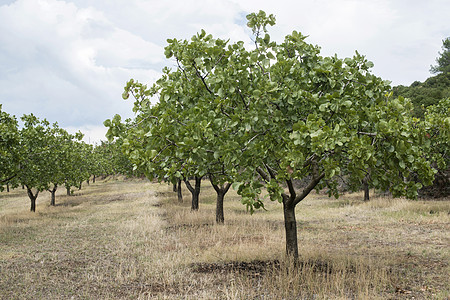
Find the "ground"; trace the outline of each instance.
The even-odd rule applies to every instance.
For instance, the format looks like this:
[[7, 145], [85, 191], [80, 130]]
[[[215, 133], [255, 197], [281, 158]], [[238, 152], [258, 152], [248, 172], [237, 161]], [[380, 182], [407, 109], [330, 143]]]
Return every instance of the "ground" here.
[[189, 192], [184, 190], [184, 203], [178, 203], [170, 185], [154, 183], [144, 180], [109, 179], [85, 186], [73, 196], [66, 196], [63, 191], [57, 192], [56, 207], [49, 206], [50, 194], [45, 192], [38, 196], [36, 213], [29, 212], [29, 201], [23, 189], [0, 193], [0, 299], [448, 299], [450, 295], [449, 285], [450, 237], [450, 199], [439, 199], [415, 201], [396, 199], [374, 194], [370, 202], [361, 202], [362, 194], [347, 194], [336, 200], [321, 194], [312, 194], [297, 207], [300, 262], [296, 269], [284, 258], [284, 234], [281, 205], [267, 200], [266, 209], [249, 215], [233, 190], [225, 198], [225, 225], [215, 225], [215, 192], [204, 180], [199, 212], [190, 212]]

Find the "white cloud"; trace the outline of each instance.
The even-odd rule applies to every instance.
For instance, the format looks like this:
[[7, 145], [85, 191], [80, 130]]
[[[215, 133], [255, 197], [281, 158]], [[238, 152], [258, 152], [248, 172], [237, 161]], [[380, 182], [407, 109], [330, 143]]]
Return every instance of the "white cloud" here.
[[94, 144], [100, 144], [102, 140], [103, 141], [107, 140], [105, 136], [107, 131], [107, 128], [103, 126], [85, 125], [84, 126], [72, 127], [67, 127], [65, 128], [69, 133], [74, 134], [77, 132], [81, 131], [84, 135], [82, 140], [87, 143]]
[[[69, 124], [91, 124], [116, 113], [131, 115], [131, 103], [125, 103], [120, 96], [126, 81], [135, 76], [144, 81], [153, 81], [159, 76], [159, 72], [151, 68], [163, 61], [163, 48], [129, 32], [116, 27], [100, 12], [92, 8], [78, 8], [73, 4], [60, 1], [39, 1], [23, 0], [0, 8], [0, 30], [10, 33], [0, 37], [1, 50], [0, 60], [7, 71], [0, 76], [1, 89], [0, 94], [1, 100], [6, 102], [3, 108], [19, 115], [32, 112], [37, 115]], [[16, 99], [10, 102], [2, 99]]]

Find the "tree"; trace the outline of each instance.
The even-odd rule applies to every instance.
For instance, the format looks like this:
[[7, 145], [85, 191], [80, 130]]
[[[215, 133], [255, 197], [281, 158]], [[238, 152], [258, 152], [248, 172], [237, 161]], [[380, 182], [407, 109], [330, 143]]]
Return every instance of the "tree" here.
[[0, 103], [0, 190], [2, 190], [4, 184], [8, 184], [16, 178], [19, 166], [19, 157], [18, 153], [19, 147], [19, 135], [18, 124], [16, 118], [7, 113], [2, 110], [2, 106]]
[[[134, 111], [138, 113], [135, 120], [127, 120], [122, 124], [120, 115], [116, 115], [112, 120], [107, 120], [103, 123], [109, 128], [107, 135], [109, 140], [118, 137], [125, 153], [133, 163], [136, 170], [142, 170], [149, 179], [156, 179], [160, 181], [174, 181], [183, 180], [192, 195], [192, 210], [199, 210], [199, 196], [201, 184], [201, 180], [205, 173], [197, 169], [192, 158], [188, 159], [186, 152], [181, 150], [185, 143], [181, 136], [190, 134], [191, 128], [183, 123], [183, 114], [187, 112], [179, 107], [167, 108], [165, 100], [152, 107], [148, 96], [157, 91], [156, 87], [150, 90], [144, 85], [130, 80], [125, 88], [124, 98], [128, 98], [128, 93], [132, 93], [136, 101]], [[165, 80], [177, 75], [166, 70], [165, 75], [158, 81], [161, 86], [165, 82], [176, 83], [178, 80]], [[193, 186], [188, 179], [192, 178], [196, 181]], [[173, 111], [180, 110], [179, 114]]]
[[[215, 159], [222, 163], [222, 181], [231, 181], [250, 211], [264, 206], [260, 196], [264, 184], [271, 199], [283, 204], [286, 237], [286, 251], [288, 256], [298, 257], [297, 233], [295, 208], [313, 190], [327, 187], [330, 195], [338, 196], [337, 176], [348, 175], [361, 181], [370, 169], [372, 186], [391, 189], [394, 195], [416, 196], [421, 183], [429, 184], [433, 176], [433, 171], [417, 144], [417, 140], [421, 135], [411, 116], [412, 104], [405, 98], [391, 98], [389, 83], [369, 73], [373, 64], [357, 53], [353, 58], [321, 57], [319, 47], [305, 43], [306, 37], [295, 31], [280, 44], [271, 41], [267, 26], [275, 24], [275, 17], [261, 12], [248, 15], [248, 25], [254, 33], [255, 48], [249, 51], [242, 42], [232, 43], [214, 38], [203, 31], [188, 41], [168, 40], [169, 45], [165, 49], [166, 58], [174, 57], [179, 69], [175, 71], [165, 70], [162, 78], [150, 89], [129, 82], [124, 93], [125, 99], [131, 91], [137, 94], [134, 111], [139, 113], [134, 123], [140, 127], [128, 141], [130, 155], [135, 155], [148, 170], [153, 172], [155, 167], [164, 175], [176, 174], [181, 169], [191, 170], [185, 174], [208, 174], [207, 166]], [[158, 93], [160, 102], [152, 108], [147, 97]], [[306, 181], [306, 186], [301, 190], [293, 183], [297, 180]], [[134, 148], [131, 140], [138, 140], [140, 145]]]
[[[148, 150], [136, 157], [152, 157], [151, 161], [142, 160], [149, 167], [163, 172], [158, 176], [162, 178], [180, 177], [185, 180], [187, 188], [192, 194], [192, 210], [198, 209], [198, 196], [200, 189], [201, 177], [208, 176], [217, 194], [216, 221], [220, 224], [224, 222], [223, 203], [224, 197], [231, 185], [231, 176], [227, 172], [236, 167], [228, 154], [229, 146], [228, 131], [224, 128], [230, 125], [236, 126], [238, 120], [224, 122], [220, 119], [223, 111], [218, 110], [214, 105], [216, 96], [199, 77], [203, 78], [216, 67], [228, 53], [227, 42], [219, 39], [214, 39], [203, 31], [192, 38], [192, 42], [186, 41], [170, 40], [170, 44], [166, 49], [167, 54], [175, 57], [178, 67], [176, 71], [164, 70], [165, 74], [151, 89], [131, 79], [125, 88], [124, 99], [131, 94], [136, 98], [134, 111], [139, 113], [136, 123], [140, 126], [133, 126], [134, 132], [141, 132], [140, 136], [135, 136], [132, 140], [145, 141], [146, 147], [139, 147]], [[148, 97], [159, 96], [160, 101], [150, 109]], [[193, 177], [197, 184], [193, 187], [185, 178]], [[208, 65], [203, 64], [201, 56], [208, 56]], [[152, 122], [151, 126], [147, 125]]]
[[53, 150], [51, 139], [52, 131], [48, 120], [40, 120], [32, 114], [25, 115], [21, 118], [24, 123], [23, 127], [20, 131], [20, 150], [19, 148], [20, 165], [17, 174], [20, 184], [26, 187], [31, 204], [30, 210], [35, 213], [36, 207], [36, 200], [40, 192], [47, 189], [52, 180], [53, 170], [53, 164], [48, 158]]
[[432, 186], [425, 188], [420, 191], [422, 195], [446, 197], [450, 194], [450, 98], [440, 100], [438, 104], [427, 107], [422, 124], [422, 133], [425, 137], [425, 142], [424, 146], [427, 156], [427, 160], [433, 164], [437, 170], [436, 176]]
[[92, 156], [92, 152], [93, 146], [82, 141], [81, 140], [82, 136], [81, 132], [79, 138], [78, 136], [78, 141], [72, 143], [72, 147], [66, 153], [66, 157], [65, 161], [70, 167], [70, 171], [65, 174], [64, 184], [66, 188], [67, 195], [71, 195], [71, 187], [76, 187], [79, 189], [81, 189], [82, 182], [90, 178], [91, 173], [91, 169], [90, 158]]
[[[51, 193], [51, 200], [50, 205], [55, 206], [56, 204], [56, 192], [58, 187], [67, 183], [70, 175], [79, 171], [75, 170], [73, 162], [74, 160], [70, 156], [76, 153], [72, 150], [78, 147], [76, 144], [80, 142], [83, 136], [80, 131], [74, 135], [69, 134], [67, 131], [59, 127], [57, 123], [54, 123], [49, 138], [49, 142], [51, 149], [46, 158], [52, 166], [51, 174], [51, 182], [47, 190]], [[85, 165], [90, 165], [86, 161]]]
[[447, 37], [447, 38], [443, 40], [443, 44], [442, 48], [443, 52], [439, 52], [439, 56], [436, 60], [437, 65], [435, 66], [431, 66], [430, 71], [430, 72], [434, 74], [439, 73], [449, 73], [450, 71], [450, 37]]

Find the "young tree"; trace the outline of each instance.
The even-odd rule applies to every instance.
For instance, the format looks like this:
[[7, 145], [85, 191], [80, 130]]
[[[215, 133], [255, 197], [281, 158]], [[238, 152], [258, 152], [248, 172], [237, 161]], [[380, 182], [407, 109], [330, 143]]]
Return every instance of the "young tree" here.
[[91, 169], [90, 158], [92, 155], [92, 150], [93, 146], [82, 141], [81, 142], [82, 135], [80, 132], [78, 139], [73, 141], [70, 149], [66, 153], [66, 162], [70, 167], [70, 171], [65, 174], [64, 184], [66, 188], [67, 195], [71, 195], [71, 187], [75, 187], [81, 189], [82, 182], [90, 178], [91, 173]]
[[[19, 133], [18, 124], [16, 118], [7, 113], [2, 110], [2, 106], [0, 103], [0, 190], [3, 190], [3, 185], [7, 183], [8, 187], [12, 180], [16, 178], [19, 167]], [[13, 181], [13, 186], [16, 185]]]
[[446, 197], [450, 195], [450, 97], [442, 100], [436, 105], [427, 107], [424, 118], [421, 122], [422, 129], [422, 134], [425, 138], [425, 142], [423, 146], [427, 155], [427, 160], [433, 164], [437, 170], [436, 176], [432, 186], [421, 190], [421, 194], [427, 194], [433, 196], [437, 196]]
[[58, 187], [65, 184], [70, 174], [79, 171], [74, 169], [73, 160], [70, 156], [74, 154], [73, 150], [77, 142], [80, 142], [83, 135], [80, 132], [74, 135], [69, 134], [67, 131], [59, 127], [57, 123], [54, 123], [49, 137], [49, 141], [51, 149], [46, 159], [53, 165], [52, 169], [51, 182], [47, 190], [51, 193], [51, 197], [50, 206], [56, 206], [56, 192]]
[[23, 127], [20, 131], [20, 167], [17, 174], [18, 179], [21, 185], [25, 186], [31, 202], [30, 210], [35, 213], [36, 205], [36, 200], [40, 192], [47, 189], [52, 180], [53, 171], [54, 171], [52, 162], [48, 158], [53, 150], [52, 137], [52, 131], [49, 122], [45, 120], [40, 120], [32, 114], [25, 115], [21, 118], [24, 123]]
[[[288, 255], [298, 256], [295, 208], [313, 189], [329, 188], [329, 195], [339, 196], [336, 181], [337, 176], [346, 174], [363, 179], [369, 169], [373, 185], [384, 189], [389, 188], [395, 196], [404, 195], [414, 198], [422, 184], [413, 181], [419, 177], [424, 184], [429, 184], [433, 176], [433, 172], [416, 142], [421, 134], [414, 126], [414, 120], [411, 116], [412, 105], [403, 98], [393, 99], [388, 96], [389, 86], [386, 82], [371, 74], [369, 70], [373, 64], [357, 53], [353, 58], [321, 57], [318, 48], [305, 42], [306, 37], [295, 31], [286, 37], [284, 43], [277, 45], [270, 43], [270, 38], [263, 27], [271, 23], [271, 18], [261, 13], [248, 15], [249, 24], [256, 36], [257, 47], [252, 57], [259, 69], [260, 84], [257, 92], [253, 91], [252, 100], [252, 111], [258, 115], [258, 123], [250, 126], [256, 129], [260, 123], [268, 125], [255, 131], [258, 135], [249, 145], [254, 170], [264, 179], [272, 200], [283, 202], [286, 236], [286, 248]], [[256, 197], [260, 191], [257, 178], [252, 171], [240, 187], [240, 192], [247, 196], [249, 206], [260, 201]], [[302, 190], [298, 191], [292, 181], [296, 179], [306, 180], [308, 185]], [[264, 61], [273, 56], [277, 58], [273, 65], [264, 67]]]

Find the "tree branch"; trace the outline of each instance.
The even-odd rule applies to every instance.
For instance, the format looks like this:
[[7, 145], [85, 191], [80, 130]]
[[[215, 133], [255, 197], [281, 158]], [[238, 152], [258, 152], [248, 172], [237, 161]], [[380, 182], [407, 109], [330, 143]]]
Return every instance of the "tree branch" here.
[[258, 173], [267, 183], [270, 182], [270, 179], [266, 172], [260, 168], [262, 167], [257, 167], [256, 171], [258, 172]]
[[377, 136], [377, 133], [371, 133], [358, 131], [357, 134], [361, 135], [376, 136]]
[[196, 72], [196, 75], [200, 78], [204, 85], [207, 91], [212, 95], [213, 95], [215, 94], [211, 91], [206, 82], [205, 79], [206, 75], [205, 77], [202, 76], [196, 66], [195, 62], [193, 62], [192, 65], [194, 68]]
[[325, 173], [323, 173], [318, 176], [319, 177], [312, 178], [311, 182], [305, 188], [300, 195], [296, 196], [293, 204], [296, 205], [304, 199], [317, 185], [325, 176]]

